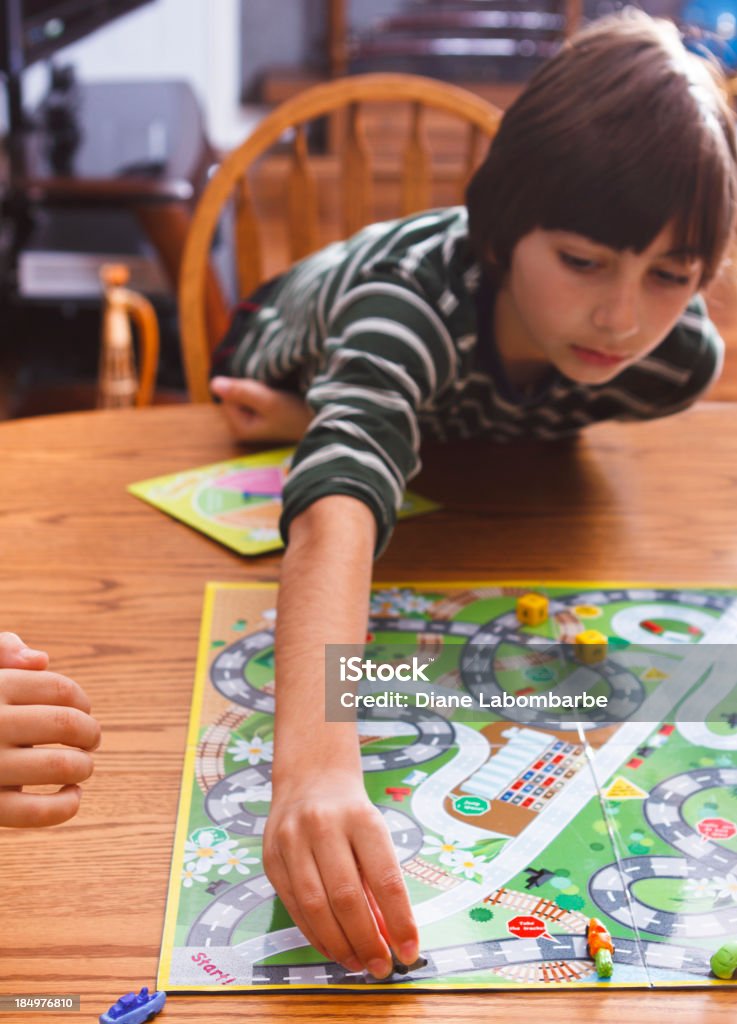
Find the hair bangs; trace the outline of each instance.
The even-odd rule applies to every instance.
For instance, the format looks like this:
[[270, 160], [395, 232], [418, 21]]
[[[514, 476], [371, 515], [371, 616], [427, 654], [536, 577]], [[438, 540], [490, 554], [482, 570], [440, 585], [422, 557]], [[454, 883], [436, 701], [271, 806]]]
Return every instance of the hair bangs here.
[[570, 141], [579, 157], [560, 165], [560, 172], [548, 175], [537, 196], [535, 226], [550, 230], [565, 230], [580, 234], [615, 250], [643, 252], [666, 226], [673, 223], [677, 249], [692, 251], [711, 265], [718, 246], [715, 233], [718, 223], [729, 219], [720, 198], [724, 192], [723, 165], [710, 159], [699, 145], [697, 154], [673, 151], [656, 132], [636, 139], [623, 138], [623, 132], [615, 132], [605, 143], [592, 131]]
[[733, 118], [714, 72], [701, 59], [684, 51], [672, 25], [664, 26], [640, 15], [635, 18], [606, 20], [591, 27], [540, 70], [506, 114], [487, 157], [468, 187], [467, 198], [471, 243], [478, 258], [492, 262], [497, 272], [507, 272], [516, 242], [536, 228], [574, 232], [616, 250], [644, 251], [667, 226], [674, 226], [674, 251], [703, 260], [702, 285], [713, 276], [728, 246], [734, 227], [737, 198], [737, 162]]

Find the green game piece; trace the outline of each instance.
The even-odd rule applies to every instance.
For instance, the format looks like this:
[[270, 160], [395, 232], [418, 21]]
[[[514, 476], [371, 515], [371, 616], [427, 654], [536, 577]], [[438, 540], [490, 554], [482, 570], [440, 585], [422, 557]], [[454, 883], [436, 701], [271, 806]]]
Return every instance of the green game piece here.
[[611, 953], [608, 949], [600, 949], [597, 953], [594, 960], [598, 978], [610, 978], [613, 973], [613, 961]]
[[618, 637], [609, 637], [608, 641], [610, 649], [617, 650], [621, 650], [625, 649], [630, 646], [630, 642], [625, 639]]
[[243, 619], [238, 619], [231, 628], [235, 631], [241, 631], [245, 628], [247, 624], [247, 620]]
[[222, 640], [213, 640], [211, 643], [211, 648], [216, 649], [225, 646], [226, 642]]
[[723, 980], [732, 980], [737, 978], [737, 941], [730, 941], [721, 946], [712, 956], [710, 962], [712, 972], [717, 977]]

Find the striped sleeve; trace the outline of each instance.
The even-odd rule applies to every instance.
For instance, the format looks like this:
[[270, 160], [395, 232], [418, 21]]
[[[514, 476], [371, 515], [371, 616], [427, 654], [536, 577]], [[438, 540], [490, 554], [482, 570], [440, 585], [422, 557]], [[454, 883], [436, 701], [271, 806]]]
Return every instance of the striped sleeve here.
[[641, 420], [665, 417], [688, 408], [706, 393], [721, 373], [724, 357], [724, 342], [708, 315], [704, 300], [697, 295], [691, 302], [668, 337], [648, 356], [626, 371], [630, 393], [627, 408], [615, 418], [622, 420]]
[[375, 280], [354, 286], [335, 306], [329, 320], [323, 369], [313, 380], [305, 398], [316, 414], [296, 453], [284, 491], [281, 530], [286, 543], [292, 520], [319, 498], [334, 494], [350, 495], [368, 504], [377, 522], [376, 556], [384, 550], [391, 536], [407, 483], [420, 469], [418, 411], [451, 383], [455, 374], [456, 352], [452, 337], [439, 313], [418, 293], [389, 280]]

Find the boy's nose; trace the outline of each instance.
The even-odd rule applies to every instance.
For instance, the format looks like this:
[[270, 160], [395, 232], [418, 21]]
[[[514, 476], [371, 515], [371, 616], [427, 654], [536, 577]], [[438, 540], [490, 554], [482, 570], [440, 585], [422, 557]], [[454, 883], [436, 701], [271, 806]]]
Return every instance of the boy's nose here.
[[614, 343], [624, 341], [637, 333], [640, 326], [640, 319], [637, 298], [634, 292], [628, 289], [621, 288], [604, 296], [595, 308], [593, 316], [593, 324], [598, 330], [605, 331]]

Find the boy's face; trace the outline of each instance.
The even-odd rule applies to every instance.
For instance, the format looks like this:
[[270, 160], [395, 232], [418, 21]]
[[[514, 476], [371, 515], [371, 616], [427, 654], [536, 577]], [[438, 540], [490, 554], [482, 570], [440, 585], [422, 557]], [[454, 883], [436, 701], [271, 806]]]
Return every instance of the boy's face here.
[[516, 365], [552, 363], [566, 377], [584, 384], [604, 384], [653, 350], [672, 329], [699, 284], [704, 263], [692, 254], [674, 252], [672, 225], [665, 228], [642, 253], [616, 251], [578, 234], [537, 229], [522, 237], [513, 250], [510, 270], [500, 289], [495, 310], [495, 329], [500, 352], [513, 370]]

